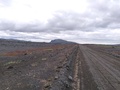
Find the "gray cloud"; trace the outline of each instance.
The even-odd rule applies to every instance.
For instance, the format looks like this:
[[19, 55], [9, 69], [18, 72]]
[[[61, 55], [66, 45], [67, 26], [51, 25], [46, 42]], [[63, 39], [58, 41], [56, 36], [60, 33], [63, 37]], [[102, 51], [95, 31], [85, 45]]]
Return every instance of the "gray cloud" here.
[[[82, 13], [66, 11], [57, 11], [53, 14], [53, 18], [48, 19], [47, 23], [42, 23], [37, 21], [33, 22], [20, 24], [16, 22], [7, 21], [1, 20], [0, 25], [0, 31], [9, 31], [7, 30], [12, 31], [18, 34], [18, 36], [22, 36], [26, 37], [22, 34], [20, 34], [20, 32], [24, 32], [27, 36], [27, 38], [31, 39], [33, 38], [38, 40], [41, 39], [46, 40], [44, 39], [49, 38], [47, 41], [51, 39], [60, 38], [69, 40], [70, 39], [74, 41], [80, 42], [81, 41], [87, 43], [87, 42], [94, 43], [96, 42], [101, 43], [120, 43], [120, 35], [119, 37], [120, 31], [120, 17], [119, 19], [120, 14], [119, 9], [120, 11], [120, 1], [118, 0], [87, 0], [89, 1], [89, 5], [87, 10], [85, 11], [87, 12]], [[36, 34], [37, 32], [39, 36], [34, 36], [34, 31]], [[9, 34], [9, 36], [13, 36], [16, 34]], [[33, 34], [32, 36], [28, 35], [30, 34]], [[9, 33], [11, 32], [7, 32]], [[109, 32], [111, 33], [108, 33]], [[113, 33], [114, 32], [116, 33]], [[115, 34], [117, 35], [114, 35]]]
[[13, 30], [13, 29], [15, 26], [16, 25], [12, 22], [6, 21], [1, 20], [0, 23], [0, 30], [8, 30], [9, 29]]
[[[96, 0], [98, 1], [94, 0], [88, 0], [91, 1], [90, 4], [89, 8], [90, 6], [90, 12], [93, 13], [94, 13], [94, 18], [98, 18], [102, 19], [102, 22], [100, 22], [100, 28], [101, 26], [101, 25], [105, 27], [103, 28], [109, 28], [109, 26], [113, 25], [111, 24], [116, 24], [120, 23], [120, 19], [119, 18], [120, 14], [119, 9], [120, 11], [120, 0]], [[98, 24], [97, 26], [99, 26]]]
[[46, 32], [47, 28], [45, 25], [39, 22], [35, 22], [25, 23], [19, 23], [6, 20], [1, 20], [0, 23], [0, 31], [5, 31], [10, 30], [8, 31], [22, 32]]
[[[89, 8], [86, 12], [81, 14], [81, 13], [72, 12], [58, 11], [53, 15], [53, 18], [49, 19], [47, 23], [43, 24], [45, 23], [37, 22], [33, 22], [21, 24], [8, 21], [2, 21], [0, 24], [0, 29], [3, 30], [11, 30], [21, 32], [52, 32], [59, 33], [60, 31], [69, 30], [67, 31], [74, 30], [91, 31], [93, 31], [99, 28], [118, 28], [120, 27], [116, 25], [119, 25], [120, 21], [118, 17], [120, 16], [120, 13], [118, 11], [120, 8], [120, 6], [117, 6], [117, 10], [115, 10], [115, 6], [109, 6], [112, 4], [108, 2], [104, 2], [100, 3], [96, 1], [97, 2], [93, 2], [95, 3], [90, 4]], [[106, 5], [104, 4], [107, 3]], [[101, 8], [102, 6], [102, 10]]]

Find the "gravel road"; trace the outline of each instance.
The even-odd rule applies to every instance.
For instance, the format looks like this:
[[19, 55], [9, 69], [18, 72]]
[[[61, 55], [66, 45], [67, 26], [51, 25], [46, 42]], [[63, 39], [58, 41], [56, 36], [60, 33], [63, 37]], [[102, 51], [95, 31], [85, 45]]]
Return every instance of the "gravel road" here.
[[[93, 80], [97, 86], [97, 88], [93, 89], [91, 88], [95, 85], [92, 84], [91, 87], [86, 89], [85, 87], [86, 85], [85, 86], [84, 81], [85, 80], [81, 81], [81, 89], [79, 90], [120, 90], [120, 60], [107, 54], [98, 52], [91, 49], [85, 46], [81, 45], [80, 44], [80, 49], [83, 55], [83, 59], [82, 60], [87, 64], [88, 68], [88, 71], [93, 75], [89, 78], [93, 78]], [[80, 76], [82, 77], [80, 78], [84, 78], [83, 79], [87, 77], [88, 75], [85, 77]], [[83, 69], [86, 67], [82, 67]], [[87, 74], [86, 72], [85, 76]], [[91, 82], [93, 81], [89, 81]], [[90, 83], [88, 83], [90, 84], [92, 83]]]

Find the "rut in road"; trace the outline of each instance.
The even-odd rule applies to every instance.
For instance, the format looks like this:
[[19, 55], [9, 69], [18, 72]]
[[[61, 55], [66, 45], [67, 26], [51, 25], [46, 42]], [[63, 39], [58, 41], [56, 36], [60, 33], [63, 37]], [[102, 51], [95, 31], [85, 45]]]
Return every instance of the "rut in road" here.
[[82, 71], [78, 69], [81, 68], [81, 62], [79, 54], [80, 54], [80, 50], [78, 50], [78, 51], [75, 62], [74, 73], [74, 77], [73, 78], [75, 82], [72, 84], [73, 90], [79, 90], [80, 88], [80, 80], [79, 73], [80, 75], [79, 71]]
[[74, 80], [75, 82], [73, 84], [73, 90], [99, 90], [97, 87], [97, 85], [94, 80], [92, 76], [92, 73], [91, 73], [87, 64], [84, 59], [84, 57], [80, 49], [80, 48], [79, 46], [77, 56], [75, 61], [74, 74]]
[[[80, 44], [80, 49], [82, 52], [84, 57], [83, 61], [86, 63], [89, 68], [87, 69], [91, 72], [89, 73], [92, 73], [92, 76], [94, 80], [97, 85], [98, 90], [120, 90], [120, 60], [119, 62], [116, 58], [115, 60], [115, 57], [110, 57], [109, 55], [100, 53], [89, 48], [85, 46], [81, 45]], [[84, 90], [97, 90], [95, 89], [81, 89]]]

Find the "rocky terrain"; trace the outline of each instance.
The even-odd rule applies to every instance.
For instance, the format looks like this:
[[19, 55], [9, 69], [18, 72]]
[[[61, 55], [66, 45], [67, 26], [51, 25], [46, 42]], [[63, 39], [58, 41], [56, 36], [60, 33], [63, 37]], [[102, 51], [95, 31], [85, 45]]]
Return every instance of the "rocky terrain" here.
[[[74, 43], [66, 43], [62, 44], [50, 43], [37, 43], [21, 41], [7, 40], [0, 40], [0, 90], [120, 90], [120, 57], [116, 57], [120, 54], [118, 53], [120, 49], [119, 48], [118, 46], [111, 46], [105, 45], [107, 46], [97, 45], [81, 45]], [[115, 52], [114, 54], [112, 53]]]

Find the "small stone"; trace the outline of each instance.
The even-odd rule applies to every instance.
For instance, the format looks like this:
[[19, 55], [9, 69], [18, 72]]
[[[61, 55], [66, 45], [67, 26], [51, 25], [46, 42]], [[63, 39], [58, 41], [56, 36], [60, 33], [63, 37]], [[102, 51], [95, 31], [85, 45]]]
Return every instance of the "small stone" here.
[[67, 64], [66, 69], [69, 70], [69, 66]]
[[33, 63], [30, 65], [34, 67], [38, 65], [38, 63], [36, 62], [34, 63]]
[[72, 81], [73, 81], [73, 80], [72, 76], [68, 76], [68, 79]]
[[64, 83], [67, 89], [68, 88], [70, 87], [70, 86], [68, 82], [66, 81], [64, 81]]
[[56, 69], [56, 72], [60, 72], [60, 70], [58, 69]]
[[51, 87], [50, 83], [47, 82], [44, 87], [47, 88]]
[[7, 87], [6, 90], [9, 90], [9, 87]]
[[59, 68], [59, 69], [63, 67], [61, 66], [56, 67]]
[[27, 55], [27, 53], [24, 53], [24, 55]]
[[45, 88], [47, 88], [51, 85], [45, 85]]
[[37, 77], [35, 76], [37, 75], [33, 75], [33, 78]]
[[58, 76], [55, 76], [55, 80], [58, 79]]
[[23, 85], [21, 83], [17, 83], [17, 86]]
[[13, 69], [13, 66], [10, 66], [6, 69]]
[[51, 81], [53, 79], [49, 78], [48, 81]]
[[47, 60], [47, 58], [42, 58], [43, 61]]

